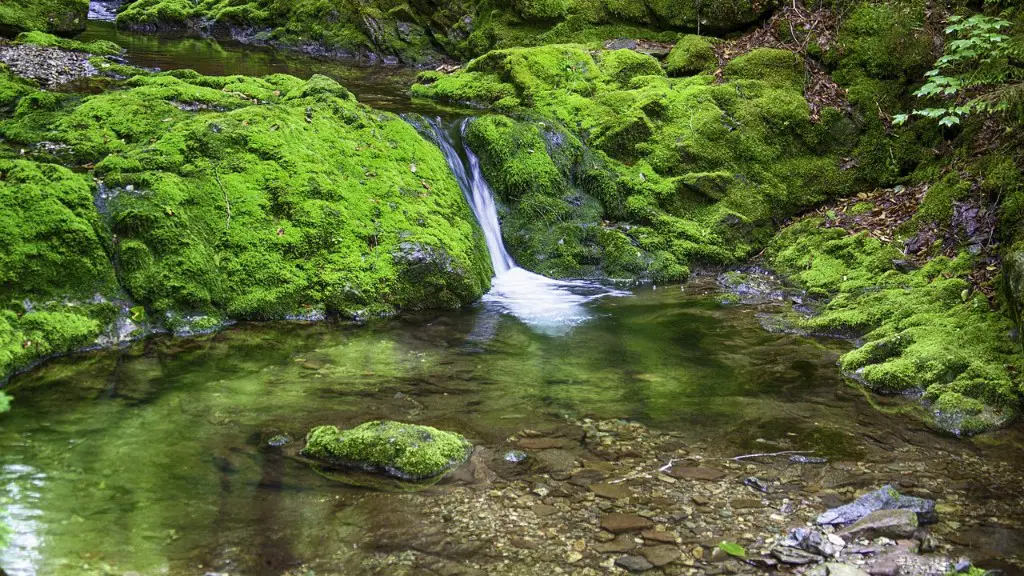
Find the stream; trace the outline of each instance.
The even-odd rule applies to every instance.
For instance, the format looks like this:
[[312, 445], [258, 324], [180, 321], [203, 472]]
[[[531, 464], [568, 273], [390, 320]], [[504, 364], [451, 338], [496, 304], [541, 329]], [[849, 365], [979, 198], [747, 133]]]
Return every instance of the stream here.
[[[625, 419], [638, 427], [608, 443], [621, 455], [630, 439], [645, 439], [629, 449], [661, 460], [680, 450], [700, 462], [759, 452], [800, 451], [828, 461], [815, 464], [719, 464], [733, 475], [712, 487], [712, 502], [750, 494], [741, 482], [746, 475], [775, 475], [788, 500], [842, 496], [896, 481], [951, 503], [938, 530], [957, 543], [957, 551], [1015, 573], [1007, 559], [1023, 555], [1024, 428], [1020, 425], [972, 440], [943, 437], [906, 415], [904, 399], [872, 397], [843, 379], [835, 363], [849, 342], [766, 332], [759, 319], [778, 310], [773, 304], [739, 303], [724, 297], [713, 276], [699, 276], [684, 286], [636, 287], [626, 291], [593, 283], [551, 281], [518, 268], [504, 249], [493, 199], [472, 152], [461, 145], [459, 112], [412, 100], [407, 93], [415, 73], [391, 68], [362, 68], [225, 41], [123, 33], [106, 22], [92, 22], [81, 40], [111, 39], [125, 47], [130, 64], [165, 69], [190, 67], [204, 74], [326, 74], [338, 80], [369, 106], [424, 118], [418, 127], [440, 144], [488, 239], [497, 275], [492, 292], [469, 310], [352, 324], [242, 323], [208, 337], [185, 339], [157, 336], [118, 350], [95, 351], [55, 360], [10, 381], [13, 409], [0, 420], [0, 490], [14, 534], [12, 546], [0, 553], [0, 567], [11, 576], [71, 575], [472, 574], [434, 567], [449, 561], [510, 575], [516, 563], [529, 562], [549, 573], [573, 572], [562, 552], [546, 555], [544, 545], [505, 553], [501, 524], [518, 527], [520, 502], [548, 505], [536, 478], [570, 478], [577, 463], [595, 460], [599, 452], [580, 437], [579, 429], [619, 430]], [[415, 495], [378, 492], [331, 481], [294, 457], [306, 431], [319, 424], [350, 427], [371, 419], [397, 419], [461, 432], [480, 447], [471, 471]], [[698, 507], [677, 520], [701, 544], [703, 531], [734, 530], [733, 524], [767, 525], [770, 508], [754, 520], [715, 514], [715, 521], [697, 519]], [[528, 524], [542, 542], [581, 528], [557, 515]], [[538, 450], [519, 463], [523, 438], [551, 439], [554, 450]], [[560, 510], [586, 516], [594, 498], [571, 496]], [[652, 497], [645, 505], [668, 517], [684, 508]], [[637, 493], [658, 493], [656, 474], [637, 479]], [[977, 462], [992, 463], [987, 487], [978, 476]], [[481, 536], [471, 550], [460, 530]], [[449, 538], [432, 538], [445, 525]]]

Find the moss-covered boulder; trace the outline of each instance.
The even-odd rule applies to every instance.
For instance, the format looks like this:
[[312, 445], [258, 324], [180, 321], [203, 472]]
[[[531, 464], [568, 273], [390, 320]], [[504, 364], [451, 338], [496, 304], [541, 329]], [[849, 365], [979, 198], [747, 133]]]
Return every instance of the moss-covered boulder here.
[[118, 313], [105, 299], [118, 293], [114, 269], [108, 254], [109, 239], [94, 208], [89, 180], [62, 167], [28, 161], [0, 159], [0, 313], [0, 379], [38, 359], [91, 345]]
[[63, 34], [83, 31], [86, 25], [89, 5], [88, 0], [4, 0], [0, 5], [0, 30], [37, 30]]
[[471, 148], [480, 156], [485, 174], [503, 202], [503, 234], [514, 258], [527, 268], [552, 276], [599, 276], [667, 282], [684, 279], [692, 265], [733, 263], [763, 247], [776, 220], [850, 189], [851, 176], [839, 160], [856, 138], [836, 138], [835, 134], [853, 132], [848, 119], [836, 110], [826, 110], [815, 123], [803, 94], [803, 60], [783, 50], [756, 50], [733, 61], [721, 83], [710, 72], [686, 78], [668, 78], [654, 58], [627, 50], [596, 51], [572, 44], [495, 51], [474, 60], [455, 74], [425, 73], [413, 90], [417, 96], [489, 106], [508, 114], [482, 116], [471, 124], [466, 135]]
[[973, 292], [966, 278], [971, 270], [971, 256], [966, 253], [955, 259], [937, 257], [916, 271], [897, 271], [892, 260], [904, 258], [899, 250], [865, 234], [852, 235], [839, 228], [820, 228], [821, 220], [810, 218], [786, 229], [773, 241], [767, 253], [773, 266], [816, 297], [829, 299], [820, 315], [795, 320], [798, 327], [813, 333], [861, 336], [863, 345], [841, 357], [840, 364], [844, 371], [877, 392], [892, 394], [920, 392], [931, 405], [932, 422], [949, 432], [970, 435], [1004, 424], [1018, 414], [1024, 391], [1020, 377], [1024, 364], [1019, 345], [1011, 340], [1012, 325], [1004, 315], [991, 309], [985, 296]]
[[718, 64], [718, 59], [715, 53], [713, 44], [705, 37], [694, 35], [685, 35], [678, 40], [665, 60], [665, 67], [668, 74], [675, 77], [689, 76], [705, 72], [713, 71]]
[[226, 318], [275, 319], [333, 313], [354, 318], [424, 308], [456, 308], [478, 299], [488, 289], [491, 270], [482, 236], [440, 151], [399, 117], [363, 107], [340, 84], [321, 76], [305, 82], [291, 76], [210, 78], [187, 71], [138, 77], [124, 83], [124, 89], [85, 98], [38, 93], [22, 97], [11, 120], [0, 124], [0, 134], [15, 142], [49, 142], [59, 160], [94, 164], [100, 203], [115, 239], [111, 247], [123, 288], [155, 318], [184, 313]]
[[472, 444], [461, 435], [425, 426], [389, 421], [372, 421], [349, 430], [340, 430], [334, 426], [321, 426], [309, 431], [301, 454], [329, 467], [350, 467], [383, 474], [404, 480], [425, 480], [439, 477], [465, 462], [472, 451]]

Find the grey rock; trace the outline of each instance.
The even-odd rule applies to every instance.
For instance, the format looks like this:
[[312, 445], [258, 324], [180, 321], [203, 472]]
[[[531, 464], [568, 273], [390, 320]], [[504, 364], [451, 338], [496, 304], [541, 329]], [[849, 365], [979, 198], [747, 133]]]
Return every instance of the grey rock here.
[[641, 556], [628, 555], [619, 558], [615, 561], [615, 565], [633, 572], [641, 572], [652, 569], [654, 567], [648, 560]]
[[868, 573], [858, 567], [852, 565], [832, 562], [833, 563], [827, 563], [812, 570], [807, 573], [808, 576], [869, 576]]
[[520, 463], [527, 459], [528, 455], [524, 452], [520, 450], [510, 450], [504, 455], [503, 459], [507, 462], [517, 464], [515, 463]]
[[917, 515], [912, 510], [879, 510], [871, 513], [854, 524], [839, 532], [840, 536], [856, 538], [864, 537], [869, 538], [885, 537], [895, 539], [912, 537], [918, 527]]
[[800, 527], [791, 530], [787, 536], [781, 543], [782, 546], [799, 549], [820, 556], [834, 556], [837, 552], [836, 547], [826, 538], [821, 533], [816, 530]]
[[828, 510], [817, 517], [817, 523], [821, 525], [836, 525], [853, 523], [878, 510], [909, 510], [917, 514], [918, 521], [922, 524], [934, 523], [937, 519], [934, 501], [915, 497], [903, 496], [890, 485], [886, 485], [876, 491], [866, 494], [849, 504]]
[[819, 556], [805, 551], [798, 548], [783, 546], [779, 546], [772, 549], [770, 554], [784, 564], [801, 565], [816, 563], [823, 559]]

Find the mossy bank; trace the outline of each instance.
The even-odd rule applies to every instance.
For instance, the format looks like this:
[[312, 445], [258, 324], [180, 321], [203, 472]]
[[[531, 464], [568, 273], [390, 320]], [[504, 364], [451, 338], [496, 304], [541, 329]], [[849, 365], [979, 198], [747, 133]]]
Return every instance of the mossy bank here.
[[95, 97], [44, 92], [0, 69], [3, 117], [0, 133], [6, 144], [1, 154], [19, 159], [0, 160], [3, 243], [3, 329], [0, 374], [7, 374], [42, 357], [90, 345], [127, 308], [138, 330], [162, 326], [185, 332], [213, 327], [228, 319], [267, 320], [332, 316], [359, 318], [427, 308], [456, 308], [476, 300], [487, 290], [492, 273], [481, 233], [440, 151], [397, 116], [363, 107], [340, 84], [320, 75], [306, 82], [290, 76], [209, 78], [190, 72], [138, 75]]

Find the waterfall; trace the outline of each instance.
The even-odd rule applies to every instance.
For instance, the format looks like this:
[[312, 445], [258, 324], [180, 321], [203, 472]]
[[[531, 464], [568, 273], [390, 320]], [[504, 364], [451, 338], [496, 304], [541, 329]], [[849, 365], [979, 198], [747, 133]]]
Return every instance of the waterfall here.
[[495, 275], [492, 281], [492, 289], [481, 299], [490, 310], [514, 316], [538, 331], [551, 334], [562, 333], [590, 318], [590, 313], [583, 305], [593, 300], [607, 296], [622, 296], [630, 293], [607, 288], [595, 282], [579, 280], [569, 281], [554, 280], [528, 271], [517, 266], [504, 245], [493, 191], [483, 174], [478, 156], [464, 143], [463, 137], [471, 119], [465, 119], [448, 129], [437, 119], [410, 119], [411, 123], [439, 146], [483, 232]]

